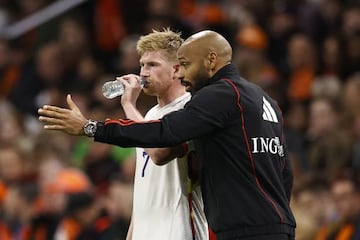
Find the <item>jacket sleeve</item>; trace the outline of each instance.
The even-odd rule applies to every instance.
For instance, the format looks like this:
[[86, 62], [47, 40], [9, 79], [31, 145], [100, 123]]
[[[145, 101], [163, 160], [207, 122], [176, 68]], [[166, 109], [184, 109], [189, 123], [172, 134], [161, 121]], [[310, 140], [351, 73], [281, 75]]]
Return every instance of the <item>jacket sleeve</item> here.
[[227, 84], [222, 82], [204, 88], [200, 91], [186, 104], [184, 109], [167, 114], [161, 119], [153, 121], [138, 122], [126, 119], [114, 120], [107, 120], [104, 122], [99, 122], [97, 131], [95, 135], [95, 141], [107, 143], [125, 147], [164, 147], [173, 146], [189, 140], [198, 138], [206, 135], [219, 128], [223, 127], [234, 108], [232, 103], [235, 103], [235, 96]]

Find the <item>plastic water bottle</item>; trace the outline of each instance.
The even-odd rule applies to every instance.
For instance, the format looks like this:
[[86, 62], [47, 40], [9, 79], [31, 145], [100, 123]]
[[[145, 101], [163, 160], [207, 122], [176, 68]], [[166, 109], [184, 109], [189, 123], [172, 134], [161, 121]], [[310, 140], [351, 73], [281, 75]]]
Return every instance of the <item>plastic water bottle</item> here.
[[[119, 81], [115, 80], [113, 81], [111, 81], [105, 82], [102, 88], [102, 92], [104, 97], [110, 99], [120, 96], [124, 93], [125, 89], [125, 87], [123, 83]], [[141, 78], [140, 81], [141, 87], [145, 87], [144, 86], [146, 83], [147, 82], [145, 78]]]

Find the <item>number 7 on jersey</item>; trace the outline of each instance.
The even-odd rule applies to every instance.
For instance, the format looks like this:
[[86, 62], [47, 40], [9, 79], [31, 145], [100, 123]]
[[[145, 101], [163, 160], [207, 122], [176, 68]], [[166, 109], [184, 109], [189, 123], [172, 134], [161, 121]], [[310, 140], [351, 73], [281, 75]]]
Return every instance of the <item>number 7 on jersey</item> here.
[[145, 161], [144, 164], [142, 171], [142, 175], [140, 176], [144, 177], [145, 175], [145, 170], [150, 158], [150, 157], [144, 150], [143, 153], [143, 157]]

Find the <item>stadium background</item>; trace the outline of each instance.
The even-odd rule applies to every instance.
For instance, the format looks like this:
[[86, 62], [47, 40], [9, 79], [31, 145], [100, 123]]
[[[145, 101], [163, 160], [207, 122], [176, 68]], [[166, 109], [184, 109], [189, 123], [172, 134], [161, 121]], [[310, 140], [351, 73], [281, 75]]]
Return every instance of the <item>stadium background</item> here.
[[[67, 0], [0, 0], [0, 232], [0, 239], [43, 239], [61, 225], [74, 233], [80, 233], [79, 239], [124, 239], [131, 212], [131, 201], [134, 166], [134, 151], [92, 142], [85, 138], [44, 131], [37, 119], [37, 108], [44, 104], [65, 105], [65, 95], [70, 92], [83, 112], [92, 119], [119, 118], [124, 116], [118, 99], [108, 100], [101, 96], [101, 87], [104, 82], [122, 74], [138, 72], [139, 66], [135, 47], [138, 37], [152, 30], [170, 26], [185, 38], [196, 31], [207, 28], [220, 32], [231, 42], [234, 52], [233, 62], [238, 66], [242, 76], [264, 88], [277, 101], [283, 110], [288, 146], [295, 176], [293, 196], [291, 202], [298, 224], [296, 240], [322, 239], [326, 231], [343, 233], [343, 239], [359, 230], [360, 208], [359, 176], [360, 162], [360, 6], [357, 0], [174, 0], [96, 0], [81, 1], [65, 11], [50, 10], [49, 18], [37, 25], [23, 29], [13, 27], [32, 22], [43, 10]], [[137, 104], [143, 113], [156, 102], [153, 98], [142, 95]], [[79, 220], [74, 222], [71, 217]]]

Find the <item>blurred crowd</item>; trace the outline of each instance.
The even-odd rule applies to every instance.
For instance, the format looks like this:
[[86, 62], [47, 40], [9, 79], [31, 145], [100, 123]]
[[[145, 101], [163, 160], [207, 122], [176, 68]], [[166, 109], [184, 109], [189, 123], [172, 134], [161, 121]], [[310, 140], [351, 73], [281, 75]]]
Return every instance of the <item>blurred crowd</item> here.
[[[264, 88], [279, 103], [284, 115], [287, 143], [294, 170], [294, 191], [291, 203], [298, 223], [296, 240], [345, 239], [360, 239], [360, 7], [358, 0], [131, 0], [89, 0], [14, 39], [9, 39], [1, 35], [2, 29], [37, 12], [55, 1], [47, 0], [0, 0], [0, 239], [51, 239], [68, 235], [69, 239], [125, 239], [131, 213], [135, 150], [96, 143], [84, 137], [72, 137], [64, 134], [44, 131], [37, 117], [37, 109], [44, 104], [65, 106], [66, 94], [70, 93], [85, 115], [91, 119], [120, 118], [125, 117], [118, 99], [109, 100], [102, 96], [101, 85], [119, 75], [139, 72], [138, 58], [135, 47], [139, 36], [170, 26], [173, 30], [181, 32], [184, 38], [197, 31], [207, 28], [223, 34], [233, 45], [233, 63], [237, 65], [242, 76]], [[141, 95], [137, 102], [142, 114], [157, 102], [151, 97]]]

